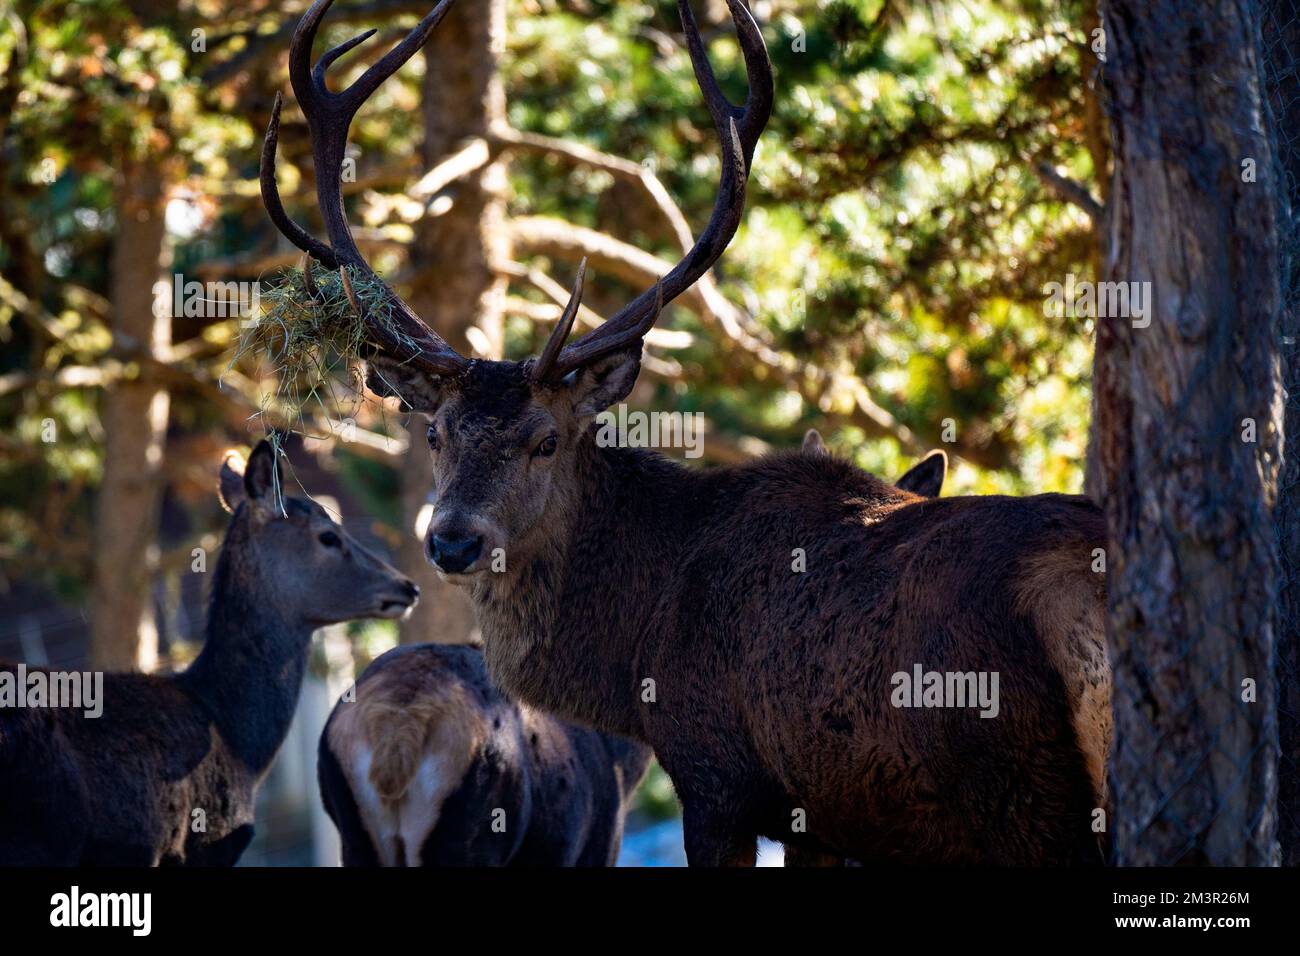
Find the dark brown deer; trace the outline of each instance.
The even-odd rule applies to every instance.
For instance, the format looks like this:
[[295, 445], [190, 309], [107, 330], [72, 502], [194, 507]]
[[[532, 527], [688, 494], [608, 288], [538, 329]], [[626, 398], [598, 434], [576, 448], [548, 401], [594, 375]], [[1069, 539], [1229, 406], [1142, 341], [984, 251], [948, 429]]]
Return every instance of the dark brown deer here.
[[372, 662], [357, 683], [354, 698], [338, 702], [321, 736], [318, 767], [323, 804], [340, 832], [344, 866], [610, 866], [616, 862], [629, 798], [641, 780], [652, 753], [642, 745], [562, 721], [507, 699], [491, 684], [480, 648], [468, 646], [428, 644], [396, 648]]
[[104, 674], [102, 714], [92, 719], [79, 710], [52, 707], [0, 710], [0, 865], [234, 865], [253, 836], [255, 792], [289, 729], [301, 687], [313, 628], [361, 617], [398, 618], [414, 604], [419, 591], [411, 581], [357, 543], [314, 502], [282, 496], [276, 455], [265, 440], [254, 451], [244, 471], [239, 456], [229, 456], [222, 468], [220, 490], [223, 503], [233, 513], [215, 571], [203, 651], [188, 669], [174, 676]]
[[[922, 499], [827, 455], [787, 451], [732, 469], [690, 470], [649, 451], [596, 444], [593, 417], [628, 395], [639, 373], [642, 339], [662, 310], [716, 262], [739, 226], [752, 153], [773, 106], [772, 72], [759, 30], [741, 0], [728, 0], [750, 84], [743, 108], [728, 102], [714, 77], [688, 4], [678, 4], [696, 76], [721, 140], [721, 180], [712, 218], [684, 260], [600, 327], [569, 344], [583, 278], [540, 357], [522, 362], [475, 361], [459, 356], [390, 291], [387, 304], [364, 314], [377, 348], [366, 378], [373, 389], [427, 415], [436, 511], [425, 539], [428, 556], [446, 578], [469, 588], [484, 636], [489, 672], [505, 692], [534, 707], [652, 745], [682, 800], [687, 854], [691, 864], [751, 864], [758, 833], [783, 841], [794, 859], [1026, 864], [1097, 861], [1099, 840], [1088, 825], [1105, 792], [1103, 770], [1109, 735], [1109, 671], [1102, 635], [1105, 578], [1091, 570], [1095, 552], [1105, 546], [1103, 516], [1087, 499], [1066, 496]], [[361, 38], [326, 52], [313, 72], [309, 49], [328, 0], [318, 0], [300, 21], [290, 49], [290, 77], [310, 128], [327, 245], [288, 220], [274, 186], [275, 111], [264, 150], [263, 193], [275, 223], [301, 248], [326, 265], [372, 278], [345, 220], [338, 175], [349, 121], [368, 94], [423, 42], [447, 7], [447, 0], [346, 91], [327, 92], [323, 70]], [[1000, 679], [995, 718], [964, 706], [928, 706], [930, 694], [898, 694], [912, 674]], [[957, 701], [955, 685], [937, 698]]]

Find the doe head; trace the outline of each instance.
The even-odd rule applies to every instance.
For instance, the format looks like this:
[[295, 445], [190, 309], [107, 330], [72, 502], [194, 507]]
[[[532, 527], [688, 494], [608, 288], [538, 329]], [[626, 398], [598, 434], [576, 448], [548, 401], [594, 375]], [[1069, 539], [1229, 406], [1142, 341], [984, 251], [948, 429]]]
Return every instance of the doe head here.
[[270, 442], [262, 440], [246, 462], [237, 452], [228, 452], [221, 467], [219, 490], [220, 503], [233, 515], [224, 547], [233, 550], [239, 573], [251, 575], [284, 617], [317, 627], [358, 618], [400, 618], [417, 602], [419, 590], [414, 582], [358, 542], [313, 501], [284, 495], [280, 464]]

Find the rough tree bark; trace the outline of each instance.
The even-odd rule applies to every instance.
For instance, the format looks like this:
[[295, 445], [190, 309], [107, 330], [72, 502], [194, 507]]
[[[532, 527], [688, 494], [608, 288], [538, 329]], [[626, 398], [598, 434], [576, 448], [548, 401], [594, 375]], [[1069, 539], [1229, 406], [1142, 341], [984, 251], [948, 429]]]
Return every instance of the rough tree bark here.
[[[157, 642], [149, 586], [162, 492], [160, 473], [169, 408], [168, 392], [144, 378], [118, 380], [104, 394], [101, 416], [105, 438], [103, 475], [97, 498], [91, 616], [92, 629], [90, 664], [95, 669], [150, 670], [156, 664]], [[118, 228], [111, 265], [111, 298], [113, 333], [152, 349], [160, 357], [170, 348], [171, 324], [169, 312], [154, 316], [153, 287], [160, 277], [166, 252], [164, 223], [165, 183], [161, 167], [155, 159], [125, 164], [120, 175], [117, 210]]]
[[[413, 308], [462, 354], [474, 354], [467, 332], [473, 326], [483, 331], [493, 358], [500, 355], [506, 284], [493, 265], [509, 258], [508, 237], [504, 227], [506, 176], [503, 160], [455, 183], [442, 195], [453, 202], [448, 210], [424, 219], [412, 250], [414, 280], [409, 301]], [[454, 5], [426, 47], [422, 105], [425, 133], [421, 157], [426, 170], [454, 151], [469, 137], [486, 137], [493, 125], [505, 123], [505, 97], [498, 66], [506, 42], [505, 0], [484, 0]], [[476, 629], [472, 608], [460, 588], [440, 582], [423, 555], [423, 543], [407, 533], [400, 558], [404, 571], [415, 575], [425, 596], [401, 630], [404, 643], [430, 641], [454, 643], [470, 640]], [[431, 487], [431, 468], [421, 420], [414, 425], [411, 446], [403, 466], [403, 519], [407, 530], [411, 529]]]
[[[1153, 283], [1151, 325], [1140, 329], [1124, 318], [1100, 318], [1096, 367], [1098, 452], [1110, 534], [1108, 629], [1114, 673], [1115, 742], [1111, 778], [1116, 857], [1120, 864], [1258, 865], [1273, 862], [1277, 740], [1273, 659], [1276, 612], [1277, 551], [1271, 517], [1277, 486], [1281, 399], [1277, 346], [1279, 291], [1272, 156], [1263, 120], [1252, 3], [1247, 0], [1109, 0], [1105, 11], [1115, 173], [1110, 199], [1108, 280]], [[1255, 160], [1255, 182], [1242, 181], [1245, 159]]]
[[1277, 195], [1282, 242], [1280, 270], [1283, 296], [1280, 337], [1285, 395], [1284, 447], [1276, 520], [1281, 566], [1277, 652], [1279, 747], [1277, 832], [1283, 865], [1300, 866], [1300, 241], [1300, 225], [1296, 218], [1300, 208], [1300, 4], [1295, 0], [1269, 0], [1263, 6], [1264, 85], [1268, 95], [1282, 181]]

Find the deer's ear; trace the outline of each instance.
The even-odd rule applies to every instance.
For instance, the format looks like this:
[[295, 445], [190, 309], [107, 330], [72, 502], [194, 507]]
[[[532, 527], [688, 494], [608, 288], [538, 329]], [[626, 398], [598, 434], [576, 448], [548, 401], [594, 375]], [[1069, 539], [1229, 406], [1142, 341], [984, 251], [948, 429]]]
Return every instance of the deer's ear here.
[[244, 483], [244, 475], [246, 464], [242, 456], [237, 452], [233, 450], [227, 452], [221, 465], [218, 490], [219, 500], [226, 511], [233, 514], [246, 498]]
[[400, 398], [404, 411], [414, 410], [425, 413], [433, 413], [444, 399], [441, 378], [418, 370], [405, 363], [381, 356], [375, 356], [366, 362], [366, 385], [371, 391], [382, 397], [394, 396]]
[[931, 452], [920, 462], [909, 470], [895, 482], [896, 487], [927, 498], [934, 498], [939, 496], [946, 475], [947, 459], [945, 452], [941, 450]]
[[805, 454], [824, 455], [828, 454], [828, 452], [821, 435], [816, 428], [812, 428], [807, 430], [803, 439], [802, 450]]
[[595, 416], [613, 404], [627, 397], [635, 384], [640, 369], [641, 347], [639, 343], [634, 347], [607, 355], [576, 371], [568, 387], [574, 413], [579, 419]]
[[276, 453], [269, 441], [264, 439], [257, 446], [252, 453], [243, 474], [243, 482], [246, 495], [256, 505], [272, 506], [276, 501], [278, 492], [281, 485], [281, 473]]

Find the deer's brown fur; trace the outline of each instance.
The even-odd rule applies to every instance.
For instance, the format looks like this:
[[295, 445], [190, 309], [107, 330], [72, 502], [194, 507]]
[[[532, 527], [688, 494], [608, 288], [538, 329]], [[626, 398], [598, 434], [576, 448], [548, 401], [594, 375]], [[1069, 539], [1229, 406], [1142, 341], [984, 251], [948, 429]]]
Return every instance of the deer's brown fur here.
[[1097, 559], [1089, 554], [1089, 564], [1082, 563], [1078, 547], [1065, 546], [1058, 549], [1035, 552], [1024, 556], [1014, 578], [1017, 612], [1031, 618], [1053, 665], [1065, 678], [1074, 731], [1084, 754], [1098, 807], [1103, 804], [1106, 792], [1106, 760], [1110, 749], [1112, 722], [1110, 699], [1110, 667], [1104, 640], [1105, 576], [1092, 569]]

